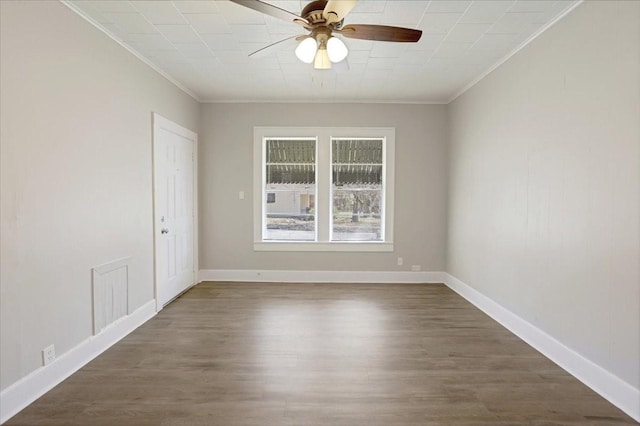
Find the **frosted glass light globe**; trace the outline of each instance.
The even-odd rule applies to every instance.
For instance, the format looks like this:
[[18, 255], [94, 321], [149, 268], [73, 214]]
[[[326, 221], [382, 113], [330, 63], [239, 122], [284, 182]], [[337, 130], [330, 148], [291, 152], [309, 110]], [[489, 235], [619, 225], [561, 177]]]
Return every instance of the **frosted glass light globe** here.
[[331, 37], [327, 42], [327, 49], [330, 61], [334, 63], [340, 62], [345, 59], [348, 53], [348, 50], [345, 44], [339, 38], [335, 37]]
[[301, 41], [295, 51], [296, 56], [304, 63], [312, 63], [316, 55], [317, 47], [317, 43], [315, 39], [311, 37], [308, 37]]
[[314, 68], [317, 69], [331, 69], [331, 62], [328, 54], [326, 49], [322, 48], [320, 48], [317, 52], [316, 57], [315, 55]]

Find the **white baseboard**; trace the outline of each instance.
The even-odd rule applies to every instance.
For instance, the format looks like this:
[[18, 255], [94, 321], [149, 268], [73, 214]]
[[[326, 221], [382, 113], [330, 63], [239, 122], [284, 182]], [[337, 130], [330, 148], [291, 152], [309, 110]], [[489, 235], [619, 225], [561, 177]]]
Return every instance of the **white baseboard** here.
[[445, 281], [446, 285], [541, 353], [562, 368], [640, 423], [640, 391], [618, 377], [563, 344], [559, 341], [458, 279], [446, 273]]
[[418, 272], [398, 271], [320, 271], [268, 270], [199, 270], [199, 281], [258, 282], [289, 282], [312, 283], [444, 283], [447, 273], [422, 271]]
[[0, 424], [5, 422], [33, 402], [127, 335], [154, 316], [156, 312], [156, 305], [155, 300], [151, 300], [132, 313], [118, 320], [103, 330], [100, 334], [90, 337], [75, 347], [54, 360], [51, 364], [36, 370], [8, 387], [0, 393]]

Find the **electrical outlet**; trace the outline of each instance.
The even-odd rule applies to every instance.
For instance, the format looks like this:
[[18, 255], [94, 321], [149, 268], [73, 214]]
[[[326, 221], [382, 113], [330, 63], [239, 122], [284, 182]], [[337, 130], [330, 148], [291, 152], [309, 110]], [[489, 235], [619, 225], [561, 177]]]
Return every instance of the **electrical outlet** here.
[[403, 264], [403, 259], [402, 257], [398, 257], [397, 260], [397, 264], [398, 266], [402, 266]]
[[49, 364], [55, 360], [55, 348], [53, 344], [42, 350], [43, 365], [45, 365], [45, 366]]
[[421, 266], [419, 265], [412, 265], [411, 268], [412, 271], [415, 272], [421, 271]]

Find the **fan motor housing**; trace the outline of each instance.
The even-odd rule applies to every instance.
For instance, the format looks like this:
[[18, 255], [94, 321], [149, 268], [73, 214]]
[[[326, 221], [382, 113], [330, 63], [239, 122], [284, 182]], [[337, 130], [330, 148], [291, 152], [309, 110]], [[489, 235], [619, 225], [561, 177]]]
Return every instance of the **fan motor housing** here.
[[302, 10], [301, 15], [304, 18], [313, 26], [329, 26], [333, 29], [339, 29], [342, 25], [343, 21], [335, 22], [331, 24], [327, 24], [325, 19], [323, 15], [323, 12], [326, 6], [327, 2], [326, 0], [317, 0], [310, 3]]

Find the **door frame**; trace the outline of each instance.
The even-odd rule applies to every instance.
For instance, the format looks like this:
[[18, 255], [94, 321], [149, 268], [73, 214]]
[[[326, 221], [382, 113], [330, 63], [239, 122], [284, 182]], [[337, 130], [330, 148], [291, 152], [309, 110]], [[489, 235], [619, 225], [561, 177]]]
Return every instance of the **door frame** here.
[[199, 261], [198, 246], [199, 248], [198, 203], [198, 134], [164, 117], [157, 113], [153, 112], [152, 115], [152, 185], [153, 255], [154, 297], [157, 312], [163, 309], [163, 305], [160, 304], [158, 294], [159, 277], [158, 268], [158, 250], [159, 238], [161, 227], [158, 217], [156, 186], [156, 136], [161, 129], [165, 130], [190, 140], [193, 145], [193, 162], [192, 166], [193, 174], [193, 197], [192, 195], [193, 205], [193, 282], [189, 287], [190, 288], [198, 283]]

